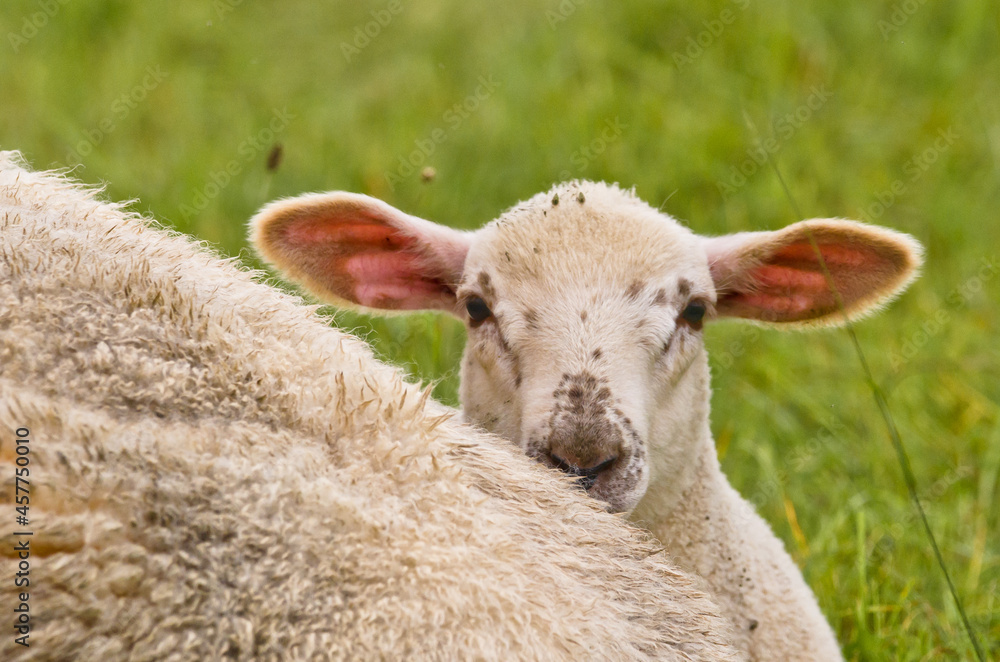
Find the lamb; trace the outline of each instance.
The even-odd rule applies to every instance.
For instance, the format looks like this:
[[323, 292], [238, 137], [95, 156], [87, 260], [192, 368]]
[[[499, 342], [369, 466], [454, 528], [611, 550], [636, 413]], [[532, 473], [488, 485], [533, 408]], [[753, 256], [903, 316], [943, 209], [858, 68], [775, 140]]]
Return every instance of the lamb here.
[[702, 238], [617, 186], [579, 181], [561, 184], [518, 205], [476, 232], [461, 232], [407, 215], [368, 196], [339, 192], [309, 195], [267, 205], [252, 221], [252, 240], [266, 260], [322, 299], [390, 311], [444, 309], [467, 323], [469, 341], [462, 361], [461, 398], [465, 417], [519, 444], [528, 455], [577, 477], [584, 490], [649, 529], [681, 567], [702, 577], [737, 631], [737, 645], [754, 660], [842, 660], [834, 635], [799, 570], [769, 527], [730, 485], [721, 471], [709, 426], [709, 371], [701, 330], [707, 319], [736, 318], [788, 328], [837, 325], [843, 316], [814, 251], [820, 250], [847, 313], [853, 319], [871, 312], [908, 286], [921, 264], [921, 247], [913, 238], [893, 231], [846, 220], [809, 220], [775, 231]]
[[[7, 519], [0, 543], [0, 601], [7, 616], [0, 651], [3, 660], [579, 660], [741, 660], [720, 610], [667, 560], [650, 536], [607, 512], [563, 478], [552, 475], [505, 440], [473, 429], [374, 357], [365, 343], [329, 327], [315, 310], [187, 239], [164, 230], [54, 173], [30, 172], [16, 153], [0, 152], [0, 476]], [[14, 527], [14, 493], [29, 497], [27, 523]], [[24, 632], [14, 633], [9, 624], [24, 613]], [[31, 474], [15, 480], [15, 467]]]

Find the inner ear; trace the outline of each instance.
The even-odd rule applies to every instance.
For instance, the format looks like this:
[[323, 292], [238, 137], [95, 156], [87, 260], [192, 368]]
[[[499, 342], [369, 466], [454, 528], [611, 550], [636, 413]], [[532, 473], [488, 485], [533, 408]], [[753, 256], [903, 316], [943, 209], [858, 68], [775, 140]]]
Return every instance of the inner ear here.
[[[829, 244], [817, 244], [823, 263], [819, 259], [816, 248], [810, 243], [797, 243], [780, 248], [760, 263], [747, 269], [742, 287], [720, 292], [718, 307], [723, 314], [782, 322], [800, 322], [832, 315], [837, 312], [838, 304], [834, 286], [847, 307], [866, 297], [871, 281], [891, 275], [892, 267], [879, 253], [861, 245], [849, 246]], [[824, 263], [834, 287], [823, 270]]]
[[386, 310], [442, 309], [457, 314], [454, 290], [460, 279], [470, 241], [468, 234], [405, 214], [381, 201], [363, 195], [337, 192], [302, 197], [275, 203], [264, 208], [251, 222], [251, 240], [265, 259], [322, 299]]
[[718, 292], [717, 308], [720, 315], [778, 323], [816, 324], [835, 324], [842, 321], [840, 302], [849, 317], [859, 316], [871, 311], [901, 291], [913, 278], [920, 263], [921, 246], [911, 237], [882, 228], [841, 220], [813, 220], [795, 224], [777, 232], [747, 233], [706, 240], [706, 250]]

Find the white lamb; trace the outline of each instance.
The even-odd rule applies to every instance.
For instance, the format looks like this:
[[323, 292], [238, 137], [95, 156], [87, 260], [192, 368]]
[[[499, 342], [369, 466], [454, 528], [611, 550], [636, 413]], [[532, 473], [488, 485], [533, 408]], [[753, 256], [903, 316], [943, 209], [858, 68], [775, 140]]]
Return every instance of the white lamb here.
[[836, 640], [799, 570], [768, 526], [729, 484], [720, 469], [709, 426], [709, 369], [701, 332], [703, 321], [732, 316], [791, 328], [840, 324], [843, 318], [814, 250], [819, 249], [849, 317], [866, 315], [907, 287], [921, 264], [921, 246], [907, 235], [846, 220], [809, 220], [776, 231], [701, 238], [627, 191], [601, 183], [571, 182], [521, 203], [477, 232], [461, 232], [407, 215], [368, 196], [339, 192], [309, 195], [268, 205], [252, 221], [252, 239], [265, 258], [323, 299], [386, 310], [440, 309], [466, 321], [469, 338], [462, 365], [462, 404], [467, 418], [514, 441], [539, 461], [578, 476], [588, 492], [652, 530], [680, 565], [702, 576], [738, 631], [738, 645], [755, 660], [842, 660]]
[[[5, 614], [0, 661], [370, 660], [741, 660], [727, 642], [730, 628], [713, 603], [665, 559], [649, 536], [613, 516], [500, 438], [472, 429], [372, 355], [367, 345], [330, 327], [309, 308], [185, 238], [162, 230], [56, 174], [30, 172], [16, 153], [0, 152], [0, 499], [9, 517], [0, 538], [0, 602]], [[27, 520], [14, 527], [14, 492]]]

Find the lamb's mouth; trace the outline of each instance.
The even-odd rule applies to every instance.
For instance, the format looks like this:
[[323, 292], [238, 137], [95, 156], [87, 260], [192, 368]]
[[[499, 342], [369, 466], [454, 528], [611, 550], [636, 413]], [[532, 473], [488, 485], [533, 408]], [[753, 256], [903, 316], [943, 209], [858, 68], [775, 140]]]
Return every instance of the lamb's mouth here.
[[588, 495], [607, 504], [608, 510], [613, 513], [629, 512], [635, 507], [642, 495], [639, 490], [641, 476], [629, 474], [613, 470], [605, 475], [587, 490]]
[[594, 499], [605, 503], [609, 512], [618, 513], [631, 511], [643, 494], [638, 493], [645, 470], [635, 453], [628, 453], [624, 456], [612, 458], [596, 466], [586, 469], [579, 468], [544, 453], [534, 452], [533, 456], [538, 462], [577, 478], [576, 485]]
[[595, 486], [599, 478], [607, 471], [613, 470], [614, 465], [619, 461], [619, 457], [613, 457], [598, 465], [590, 468], [580, 468], [569, 464], [557, 457], [553, 457], [550, 463], [555, 467], [572, 476], [577, 476], [577, 482], [579, 486], [589, 493]]

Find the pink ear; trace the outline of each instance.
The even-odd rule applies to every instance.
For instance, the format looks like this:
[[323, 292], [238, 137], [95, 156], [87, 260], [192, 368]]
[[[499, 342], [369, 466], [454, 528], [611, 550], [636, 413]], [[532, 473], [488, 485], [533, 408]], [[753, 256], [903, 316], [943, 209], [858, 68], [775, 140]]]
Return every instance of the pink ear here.
[[922, 247], [912, 237], [886, 229], [845, 220], [811, 220], [797, 223], [777, 232], [742, 233], [702, 240], [718, 295], [717, 310], [720, 315], [780, 323], [796, 323], [802, 325], [827, 325], [843, 322], [835, 296], [822, 269], [809, 235], [816, 243], [847, 313], [852, 318], [870, 312], [903, 290], [914, 278], [921, 263]]
[[276, 202], [265, 207], [251, 221], [251, 241], [265, 259], [320, 298], [380, 309], [399, 310], [437, 309], [456, 312], [455, 288], [460, 280], [471, 235], [402, 213], [384, 202], [359, 194], [336, 192], [324, 194], [313, 194]]

